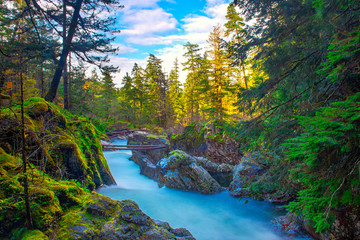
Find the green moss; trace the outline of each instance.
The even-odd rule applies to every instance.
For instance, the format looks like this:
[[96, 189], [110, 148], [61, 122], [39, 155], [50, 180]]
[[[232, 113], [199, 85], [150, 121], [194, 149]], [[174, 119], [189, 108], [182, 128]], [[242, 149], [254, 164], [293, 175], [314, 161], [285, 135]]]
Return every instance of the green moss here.
[[47, 240], [49, 239], [42, 231], [35, 229], [37, 230], [31, 230], [24, 228], [16, 228], [18, 229], [14, 229], [12, 232], [13, 239], [30, 240]]
[[[104, 169], [110, 173], [107, 163], [102, 153], [102, 147], [100, 141], [102, 134], [88, 119], [75, 116], [40, 98], [31, 98], [25, 102], [26, 154], [29, 158], [28, 176], [30, 205], [34, 226], [50, 236], [54, 235], [60, 239], [69, 239], [71, 235], [64, 233], [69, 231], [69, 224], [80, 224], [86, 211], [84, 207], [91, 202], [92, 195], [88, 189], [93, 190], [103, 182], [99, 171]], [[21, 130], [18, 120], [20, 116], [20, 106], [15, 106], [11, 110], [0, 110], [0, 125], [6, 124], [6, 141], [0, 143], [0, 171], [0, 219], [1, 231], [10, 232], [11, 229], [18, 228], [24, 225], [25, 213], [25, 203], [23, 197], [23, 188], [21, 183], [24, 176], [22, 172], [22, 160], [9, 154], [18, 150], [19, 146], [19, 138]], [[66, 171], [76, 163], [78, 168], [74, 174], [80, 175], [78, 181], [56, 181], [51, 178], [60, 179], [71, 175]], [[39, 236], [33, 239], [42, 239], [41, 232], [35, 231], [29, 235]], [[105, 208], [110, 216], [116, 208]], [[60, 228], [58, 236], [55, 232]], [[84, 190], [81, 185], [89, 188]], [[19, 234], [15, 239], [21, 239]], [[89, 229], [96, 227], [89, 225]]]
[[43, 101], [33, 102], [35, 103], [28, 105], [25, 109], [25, 110], [29, 115], [29, 116], [33, 117], [37, 117], [42, 115], [49, 110], [49, 107], [47, 103]]
[[47, 240], [49, 239], [44, 233], [39, 230], [26, 230], [21, 239], [22, 240]]

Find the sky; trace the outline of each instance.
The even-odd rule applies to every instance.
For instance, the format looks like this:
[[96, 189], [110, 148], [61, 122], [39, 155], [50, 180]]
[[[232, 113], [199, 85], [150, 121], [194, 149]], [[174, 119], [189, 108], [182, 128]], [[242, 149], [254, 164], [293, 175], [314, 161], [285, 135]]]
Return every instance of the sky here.
[[[171, 70], [176, 57], [177, 57], [180, 63], [185, 62], [183, 55], [185, 51], [183, 45], [188, 42], [199, 44], [202, 48], [206, 50], [206, 42], [213, 27], [219, 24], [223, 25], [226, 21], [225, 17], [227, 7], [231, 0], [122, 0], [124, 8], [116, 13], [118, 21], [117, 25], [122, 32], [116, 35], [116, 39], [113, 45], [119, 47], [119, 52], [115, 55], [110, 56], [111, 64], [120, 68], [120, 73], [114, 75], [114, 82], [119, 88], [121, 85], [121, 81], [126, 72], [130, 72], [135, 62], [144, 68], [146, 65], [146, 60], [150, 53], [163, 60], [163, 69], [167, 74]], [[185, 82], [186, 73], [180, 73], [180, 81]]]

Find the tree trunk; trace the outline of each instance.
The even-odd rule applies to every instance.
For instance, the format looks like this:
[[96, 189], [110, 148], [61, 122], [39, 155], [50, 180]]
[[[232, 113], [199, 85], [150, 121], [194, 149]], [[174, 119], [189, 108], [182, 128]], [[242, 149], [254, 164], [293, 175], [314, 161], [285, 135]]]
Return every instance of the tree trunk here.
[[21, 136], [22, 150], [21, 148], [22, 156], [23, 171], [24, 177], [23, 181], [24, 193], [25, 202], [26, 216], [26, 223], [25, 221], [26, 226], [30, 229], [32, 228], [32, 221], [30, 208], [29, 197], [28, 187], [27, 166], [27, 161], [25, 153], [25, 133], [24, 112], [24, 108], [23, 79], [23, 74], [21, 69], [20, 72], [20, 82], [21, 112]]
[[[69, 109], [68, 94], [68, 84], [67, 65], [67, 61], [65, 61], [65, 63], [63, 71], [63, 88], [64, 105], [64, 109]], [[66, 42], [66, 20], [67, 22], [66, 13], [66, 0], [63, 0], [63, 48], [65, 48]]]
[[62, 74], [62, 72], [66, 63], [67, 57], [70, 51], [70, 46], [77, 27], [78, 21], [80, 15], [80, 11], [83, 0], [77, 0], [74, 5], [74, 10], [69, 29], [64, 46], [62, 50], [58, 64], [52, 80], [51, 83], [50, 88], [45, 97], [45, 100], [52, 102], [55, 99], [57, 91]]
[[247, 78], [246, 74], [245, 73], [245, 69], [243, 61], [241, 62], [241, 66], [243, 73], [244, 80], [245, 86], [245, 88], [248, 89]]
[[44, 79], [43, 64], [42, 62], [41, 64], [41, 70], [40, 74], [41, 88], [41, 97], [44, 98], [45, 94]]

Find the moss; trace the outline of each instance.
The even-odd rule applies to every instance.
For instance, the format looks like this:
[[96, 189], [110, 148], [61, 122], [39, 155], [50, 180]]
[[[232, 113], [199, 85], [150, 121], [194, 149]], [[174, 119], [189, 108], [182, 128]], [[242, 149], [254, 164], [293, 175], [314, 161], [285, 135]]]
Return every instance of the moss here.
[[27, 232], [26, 230], [22, 236], [21, 240], [47, 240], [49, 239], [44, 233], [39, 230], [27, 230]]
[[[55, 234], [58, 239], [69, 239], [64, 232], [69, 230], [68, 225], [80, 221], [86, 210], [85, 206], [89, 203], [92, 195], [89, 190], [81, 188], [81, 184], [91, 190], [104, 183], [100, 171], [111, 173], [102, 152], [102, 147], [100, 141], [101, 132], [96, 128], [92, 124], [88, 119], [75, 116], [40, 98], [31, 98], [25, 102], [26, 148], [26, 154], [29, 158], [29, 165], [28, 172], [30, 204], [34, 227], [40, 229], [50, 236], [54, 235], [49, 233], [50, 229], [64, 228], [60, 235]], [[19, 124], [20, 106], [15, 106], [10, 110], [1, 110], [0, 115], [0, 133], [5, 135], [5, 141], [0, 143], [0, 236], [9, 237], [10, 230], [24, 225], [25, 217], [25, 206], [21, 181], [23, 177], [21, 159], [10, 155], [9, 153], [18, 152], [19, 146], [21, 129]], [[63, 179], [71, 175], [65, 171], [73, 168], [74, 164], [78, 167], [77, 171], [72, 177], [79, 181], [56, 181], [51, 178]], [[110, 216], [114, 208], [106, 208]], [[88, 225], [89, 229], [95, 227]], [[36, 237], [36, 232], [32, 233]]]
[[47, 240], [49, 239], [42, 231], [35, 229], [37, 230], [30, 230], [26, 228], [16, 228], [18, 229], [14, 229], [12, 232], [13, 239], [30, 240]]
[[79, 225], [84, 222], [83, 221], [81, 214], [81, 210], [77, 208], [73, 209], [71, 209], [66, 212], [66, 214], [64, 214], [59, 224], [58, 230], [56, 231], [56, 235], [58, 239], [72, 239], [73, 233], [71, 227]]
[[60, 183], [55, 183], [48, 187], [52, 190], [59, 201], [61, 206], [64, 210], [71, 208], [69, 207], [77, 206], [81, 205], [81, 198], [85, 193], [83, 189], [74, 182], [62, 181], [58, 182]]
[[51, 226], [63, 213], [63, 212], [58, 199], [55, 196], [54, 192], [45, 188], [47, 186], [41, 186], [36, 187], [32, 186], [29, 190], [31, 201], [31, 206], [32, 216], [35, 227], [42, 229]]
[[49, 108], [47, 103], [43, 101], [39, 101], [27, 106], [25, 109], [28, 115], [34, 118], [42, 115], [46, 113], [45, 112], [49, 111]]

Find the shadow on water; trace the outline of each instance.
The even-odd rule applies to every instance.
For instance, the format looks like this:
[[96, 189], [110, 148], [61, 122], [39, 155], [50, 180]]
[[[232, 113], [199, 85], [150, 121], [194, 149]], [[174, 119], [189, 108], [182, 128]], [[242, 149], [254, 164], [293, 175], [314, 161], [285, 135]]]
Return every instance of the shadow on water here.
[[[232, 198], [226, 190], [219, 194], [207, 195], [170, 189], [165, 187], [159, 188], [155, 181], [140, 174], [140, 170], [137, 164], [129, 160], [132, 151], [105, 151], [104, 153], [117, 184], [118, 185], [100, 188], [98, 192], [117, 200], [131, 199], [137, 202], [142, 210], [152, 218], [168, 222], [173, 228], [182, 227], [187, 228], [197, 240], [255, 240], [296, 239], [309, 239], [308, 237], [302, 236], [297, 236], [289, 237], [275, 231], [271, 223], [272, 218], [284, 215], [285, 211], [281, 207], [268, 203], [260, 201]], [[118, 140], [113, 144], [126, 144], [126, 140]]]

